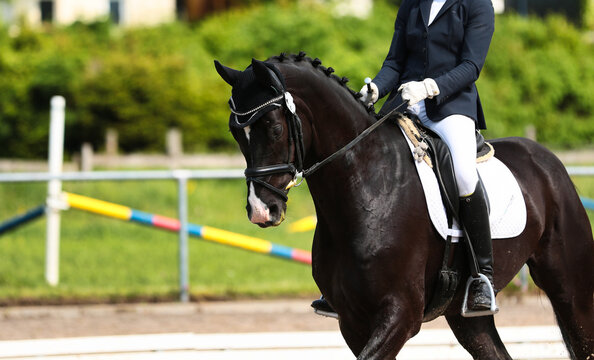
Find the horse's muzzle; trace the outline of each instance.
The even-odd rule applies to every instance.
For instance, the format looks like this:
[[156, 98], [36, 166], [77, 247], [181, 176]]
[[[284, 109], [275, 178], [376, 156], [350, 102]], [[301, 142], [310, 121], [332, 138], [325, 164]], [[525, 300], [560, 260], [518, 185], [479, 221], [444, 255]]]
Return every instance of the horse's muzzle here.
[[263, 210], [259, 209], [255, 210], [251, 208], [250, 203], [246, 207], [248, 213], [248, 217], [251, 222], [263, 228], [280, 225], [284, 221], [285, 217], [285, 211], [282, 209], [278, 210], [276, 206], [272, 206], [271, 208], [267, 208]]
[[253, 223], [258, 225], [263, 228], [267, 227], [280, 225], [285, 218], [286, 203], [282, 201], [276, 196], [273, 195], [267, 196], [266, 195], [262, 198], [256, 195], [253, 183], [250, 183], [248, 191], [248, 202], [246, 208], [249, 220]]

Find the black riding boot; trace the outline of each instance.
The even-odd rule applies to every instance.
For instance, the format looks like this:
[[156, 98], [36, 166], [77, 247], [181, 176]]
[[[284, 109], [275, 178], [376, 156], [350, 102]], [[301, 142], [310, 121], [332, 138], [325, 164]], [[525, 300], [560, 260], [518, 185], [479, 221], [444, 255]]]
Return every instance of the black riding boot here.
[[[492, 242], [490, 230], [488, 202], [486, 194], [481, 182], [479, 180], [473, 194], [460, 198], [460, 206], [459, 213], [462, 224], [466, 230], [474, 249], [479, 267], [479, 271], [488, 278], [493, 287], [493, 267]], [[469, 310], [476, 311], [489, 310], [491, 307], [491, 301], [490, 290], [486, 283], [479, 281], [474, 281], [471, 286], [469, 291], [467, 305]]]
[[320, 315], [334, 318], [338, 319], [338, 316], [335, 311], [332, 307], [322, 295], [319, 300], [314, 300], [311, 305], [314, 310], [315, 313]]

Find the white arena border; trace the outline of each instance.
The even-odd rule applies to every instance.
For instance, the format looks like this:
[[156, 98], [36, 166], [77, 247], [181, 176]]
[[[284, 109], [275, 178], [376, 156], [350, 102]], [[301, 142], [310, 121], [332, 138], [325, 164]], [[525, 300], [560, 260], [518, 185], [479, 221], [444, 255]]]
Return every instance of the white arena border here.
[[[5, 360], [41, 359], [58, 360], [167, 360], [171, 359], [180, 360], [192, 359], [209, 360], [253, 359], [264, 360], [322, 359], [326, 360], [339, 359], [355, 359], [338, 331], [334, 331], [314, 332], [241, 333], [225, 334], [206, 334], [182, 333], [89, 337], [25, 340], [0, 341], [0, 359]], [[533, 326], [531, 327], [500, 327], [499, 333], [511, 356], [516, 360], [547, 359], [569, 359], [568, 354], [562, 342], [559, 329], [554, 326]], [[398, 356], [398, 360], [446, 360], [471, 359], [470, 355], [460, 346], [449, 329], [423, 329], [420, 333], [408, 342]]]

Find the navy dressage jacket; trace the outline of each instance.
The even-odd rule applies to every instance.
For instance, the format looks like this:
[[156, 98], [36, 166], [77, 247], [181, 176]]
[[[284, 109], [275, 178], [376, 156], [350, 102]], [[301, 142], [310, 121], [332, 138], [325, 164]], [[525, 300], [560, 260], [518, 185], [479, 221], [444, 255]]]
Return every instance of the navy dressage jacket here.
[[447, 0], [429, 27], [428, 23], [432, 0], [404, 0], [398, 12], [395, 24], [395, 29], [390, 49], [381, 69], [373, 81], [378, 86], [380, 98], [392, 92], [379, 113], [384, 114], [402, 102], [396, 91], [401, 84], [411, 81], [421, 81], [426, 78], [434, 78], [441, 93], [432, 99], [425, 99], [427, 116], [433, 121], [438, 121], [450, 115], [457, 114], [465, 115], [475, 120], [478, 129], [487, 128], [475, 82], [478, 78], [485, 61], [494, 30], [494, 12], [491, 0]]

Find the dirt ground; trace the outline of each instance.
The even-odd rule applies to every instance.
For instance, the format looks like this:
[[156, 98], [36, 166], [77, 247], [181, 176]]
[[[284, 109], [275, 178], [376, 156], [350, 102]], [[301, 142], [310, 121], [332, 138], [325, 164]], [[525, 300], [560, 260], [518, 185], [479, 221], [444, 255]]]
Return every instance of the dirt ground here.
[[[338, 324], [336, 320], [315, 315], [310, 308], [311, 299], [287, 299], [285, 300], [261, 300], [218, 302], [142, 304], [8, 307], [0, 308], [0, 340], [116, 335], [189, 332], [198, 333], [264, 332], [295, 331], [317, 331], [338, 330]], [[520, 298], [507, 298], [497, 299], [500, 311], [495, 317], [497, 326], [555, 325], [555, 319], [548, 299], [544, 296], [532, 296]], [[422, 328], [446, 328], [448, 323], [441, 317], [431, 322], [424, 324]]]

